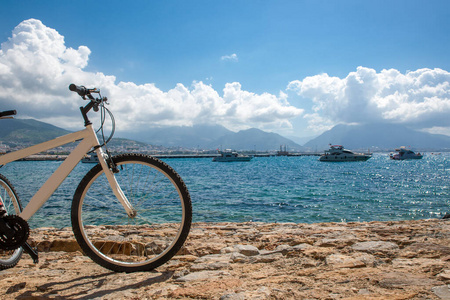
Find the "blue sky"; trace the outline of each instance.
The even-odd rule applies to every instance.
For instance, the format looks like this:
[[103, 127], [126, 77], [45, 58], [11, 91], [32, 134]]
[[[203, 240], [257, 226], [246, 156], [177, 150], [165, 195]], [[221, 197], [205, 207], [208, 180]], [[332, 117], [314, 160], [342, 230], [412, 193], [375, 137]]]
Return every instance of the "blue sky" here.
[[[15, 1], [3, 0], [0, 4], [0, 43], [6, 43], [12, 36], [12, 31], [23, 21], [33, 19], [41, 21], [46, 28], [53, 29], [64, 38], [65, 47], [76, 49], [85, 45], [90, 51], [87, 64], [79, 68], [86, 73], [114, 76], [114, 85], [128, 82], [140, 86], [153, 83], [159, 92], [168, 94], [180, 84], [195, 98], [193, 83], [201, 82], [217, 93], [220, 98], [213, 101], [232, 102], [224, 90], [227, 84], [240, 83], [229, 95], [236, 95], [236, 89], [241, 100], [236, 105], [253, 101], [256, 106], [241, 107], [261, 112], [264, 103], [276, 102], [271, 109], [275, 122], [263, 121], [270, 118], [268, 111], [253, 115], [243, 113], [225, 121], [230, 112], [220, 115], [221, 124], [235, 130], [253, 127], [297, 137], [316, 135], [336, 124], [358, 122], [358, 116], [341, 118], [342, 112], [334, 112], [333, 106], [344, 103], [348, 108], [353, 101], [364, 101], [364, 110], [376, 108], [372, 121], [402, 123], [433, 132], [445, 133], [448, 126], [441, 115], [418, 116], [410, 111], [435, 106], [414, 96], [418, 93], [430, 99], [438, 99], [441, 106], [447, 107], [449, 100], [448, 78], [450, 45], [450, 1]], [[407, 87], [417, 86], [423, 73], [434, 78], [435, 96], [423, 91], [404, 94], [402, 100], [391, 100], [393, 96], [405, 91], [405, 86], [399, 86], [396, 94], [388, 88], [412, 80]], [[348, 97], [353, 76], [364, 82], [363, 90], [378, 89], [365, 97]], [[196, 120], [188, 120], [176, 125], [193, 125]], [[366, 86], [375, 79], [378, 83], [373, 86]], [[395, 70], [397, 74], [382, 71]], [[403, 110], [411, 115], [405, 118]], [[348, 113], [358, 115], [358, 110]], [[265, 93], [273, 97], [264, 98]]]

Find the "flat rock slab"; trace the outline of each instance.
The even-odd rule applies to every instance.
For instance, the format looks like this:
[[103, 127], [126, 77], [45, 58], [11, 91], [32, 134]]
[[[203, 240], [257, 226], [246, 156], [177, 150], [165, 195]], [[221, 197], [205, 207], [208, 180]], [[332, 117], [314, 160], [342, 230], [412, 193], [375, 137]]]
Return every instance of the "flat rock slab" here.
[[221, 271], [198, 271], [200, 272], [196, 272], [190, 273], [175, 280], [177, 282], [186, 282], [191, 281], [208, 280], [214, 278], [221, 278], [219, 277], [224, 276], [231, 275], [227, 272]]
[[430, 278], [427, 276], [411, 274], [407, 274], [398, 272], [386, 273], [383, 277], [379, 282], [380, 287], [393, 288], [403, 288], [409, 286], [435, 286], [440, 284], [441, 282], [435, 279]]
[[449, 300], [450, 300], [450, 285], [444, 285], [440, 286], [437, 286], [432, 288], [432, 289], [436, 296], [440, 298], [440, 299]]
[[399, 246], [395, 243], [391, 242], [377, 241], [368, 241], [364, 242], [361, 242], [357, 243], [352, 246], [352, 249], [358, 251], [372, 252], [383, 251], [387, 252], [390, 251], [395, 251], [399, 250]]

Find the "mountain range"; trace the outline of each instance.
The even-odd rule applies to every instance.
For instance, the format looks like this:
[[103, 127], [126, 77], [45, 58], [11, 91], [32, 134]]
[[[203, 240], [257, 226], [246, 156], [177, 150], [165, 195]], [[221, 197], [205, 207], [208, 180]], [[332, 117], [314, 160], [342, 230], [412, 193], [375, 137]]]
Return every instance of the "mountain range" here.
[[162, 128], [148, 128], [142, 132], [133, 132], [121, 133], [121, 136], [125, 136], [132, 139], [154, 145], [163, 145], [167, 147], [175, 147], [179, 146], [187, 148], [198, 149], [224, 149], [245, 150], [268, 151], [278, 150], [280, 145], [284, 145], [291, 151], [304, 151], [303, 147], [289, 139], [275, 133], [271, 133], [253, 128], [236, 132], [231, 131], [220, 125], [195, 125], [191, 127], [186, 126]]
[[370, 151], [383, 150], [390, 150], [402, 146], [411, 147], [414, 149], [423, 151], [440, 150], [450, 150], [450, 136], [434, 134], [413, 130], [402, 125], [394, 124], [379, 124], [351, 125], [337, 125], [303, 145], [309, 149], [321, 151], [329, 148], [328, 144], [338, 144], [343, 145], [348, 149], [366, 149], [370, 148]]
[[[222, 149], [269, 151], [279, 150], [281, 145], [291, 152], [301, 151], [321, 152], [328, 148], [329, 144], [338, 144], [343, 145], [348, 149], [370, 149], [370, 151], [377, 151], [392, 150], [401, 146], [409, 146], [416, 150], [425, 151], [450, 151], [450, 136], [433, 134], [414, 130], [401, 125], [379, 124], [368, 124], [364, 125], [338, 125], [307, 142], [302, 146], [278, 134], [266, 132], [255, 128], [233, 132], [220, 125], [198, 125], [186, 127], [148, 128], [141, 132], [117, 132], [115, 137], [127, 139], [113, 139], [113, 143], [129, 143], [129, 139], [142, 143], [170, 148], [175, 147], [210, 150]], [[35, 144], [69, 133], [70, 131], [45, 123], [31, 119], [6, 119], [0, 121], [0, 142], [10, 146]]]
[[2, 119], [0, 122], [0, 141], [10, 146], [21, 145], [31, 145], [52, 139], [56, 137], [70, 133], [70, 131], [60, 128], [50, 124], [31, 119]]
[[[268, 151], [278, 150], [281, 145], [285, 145], [292, 151], [300, 151], [305, 148], [284, 137], [275, 133], [270, 133], [257, 129], [253, 129], [243, 130], [236, 133], [218, 125], [209, 126], [207, 125], [197, 125], [190, 127], [149, 128], [141, 132], [119, 132], [115, 134], [116, 138], [111, 141], [111, 145], [119, 143], [127, 143], [130, 139], [138, 142], [157, 146], [172, 147], [178, 147], [194, 149], [204, 149], [208, 150], [221, 149]], [[0, 142], [10, 146], [36, 144], [69, 133], [70, 131], [42, 122], [32, 119], [6, 119], [0, 121]]]

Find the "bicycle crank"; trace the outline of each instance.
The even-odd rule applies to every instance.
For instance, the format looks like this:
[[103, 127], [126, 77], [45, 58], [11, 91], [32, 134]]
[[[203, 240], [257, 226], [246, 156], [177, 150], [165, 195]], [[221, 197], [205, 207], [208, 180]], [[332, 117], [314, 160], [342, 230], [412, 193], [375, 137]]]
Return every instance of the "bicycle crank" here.
[[24, 245], [29, 237], [29, 226], [27, 221], [20, 217], [16, 215], [8, 215], [0, 218], [0, 249], [7, 250], [14, 250]]

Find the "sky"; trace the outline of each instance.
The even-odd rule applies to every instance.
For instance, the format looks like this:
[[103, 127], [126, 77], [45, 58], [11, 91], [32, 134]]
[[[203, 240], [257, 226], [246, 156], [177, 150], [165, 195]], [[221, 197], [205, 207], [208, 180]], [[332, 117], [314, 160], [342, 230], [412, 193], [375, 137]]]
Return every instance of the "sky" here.
[[110, 100], [109, 108], [115, 115], [118, 133], [130, 131], [140, 132], [149, 127], [219, 124], [233, 131], [256, 128], [294, 138], [316, 136], [338, 124], [386, 123], [401, 124], [418, 130], [450, 135], [450, 2], [446, 0], [402, 1], [319, 0], [265, 1], [211, 1], [207, 0], [159, 1], [102, 1], [26, 1], [2, 0], [0, 6], [0, 110], [17, 109], [20, 118], [31, 117], [66, 129], [77, 130], [82, 124], [78, 108], [84, 102], [67, 88], [70, 83], [99, 88]]

